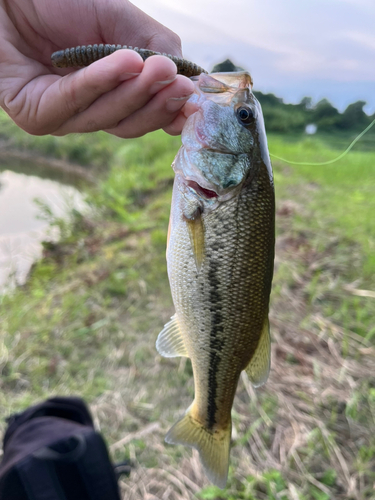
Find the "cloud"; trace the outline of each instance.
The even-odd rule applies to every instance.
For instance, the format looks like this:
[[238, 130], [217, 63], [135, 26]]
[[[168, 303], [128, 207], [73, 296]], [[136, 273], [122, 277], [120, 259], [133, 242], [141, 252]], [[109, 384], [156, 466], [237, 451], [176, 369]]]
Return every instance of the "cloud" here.
[[[336, 85], [357, 96], [357, 88], [366, 89], [365, 99], [375, 102], [375, 91], [369, 100], [369, 87], [372, 81], [375, 87], [375, 0], [316, 0], [312, 2], [289, 0], [282, 2], [278, 0], [214, 0], [132, 0], [141, 8], [179, 34], [183, 42], [184, 53], [193, 61], [208, 69], [228, 56], [251, 71], [256, 82], [272, 82], [281, 86], [286, 80], [295, 89], [307, 89], [331, 81], [331, 90]], [[360, 82], [369, 84], [361, 87]]]
[[[367, 48], [375, 52], [375, 35], [361, 32], [347, 32], [345, 35], [347, 38], [355, 42], [356, 42], [362, 46]], [[373, 60], [373, 64], [375, 67], [375, 60]]]

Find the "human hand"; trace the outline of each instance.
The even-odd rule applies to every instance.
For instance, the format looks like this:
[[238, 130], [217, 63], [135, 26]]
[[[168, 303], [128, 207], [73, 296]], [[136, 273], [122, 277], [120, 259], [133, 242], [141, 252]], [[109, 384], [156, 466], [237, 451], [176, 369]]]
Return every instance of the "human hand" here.
[[144, 62], [138, 54], [130, 50], [121, 50], [78, 71], [53, 68], [50, 58], [53, 51], [76, 45], [99, 43], [111, 43], [131, 45], [167, 53], [181, 57], [181, 47], [179, 37], [144, 13], [127, 0], [21, 0], [0, 0], [0, 104], [19, 127], [34, 135], [50, 134], [55, 135], [102, 130], [124, 138], [138, 137], [148, 132], [161, 128], [173, 135], [179, 134], [186, 119], [181, 110], [194, 89], [194, 85], [188, 78], [176, 74], [176, 64], [162, 56], [153, 56]]

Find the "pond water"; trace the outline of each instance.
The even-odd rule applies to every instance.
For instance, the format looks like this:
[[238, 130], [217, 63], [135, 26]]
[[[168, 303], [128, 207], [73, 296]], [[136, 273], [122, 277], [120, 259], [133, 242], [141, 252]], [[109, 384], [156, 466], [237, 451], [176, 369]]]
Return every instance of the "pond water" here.
[[83, 195], [79, 188], [79, 180], [36, 165], [21, 163], [7, 164], [3, 162], [0, 166], [0, 294], [10, 287], [24, 283], [33, 262], [41, 256], [42, 252], [41, 242], [46, 239], [51, 240], [58, 238], [57, 230], [51, 231], [48, 226], [48, 222], [41, 217], [42, 209], [35, 200], [48, 205], [54, 214], [59, 217], [64, 216], [70, 208], [84, 209]]

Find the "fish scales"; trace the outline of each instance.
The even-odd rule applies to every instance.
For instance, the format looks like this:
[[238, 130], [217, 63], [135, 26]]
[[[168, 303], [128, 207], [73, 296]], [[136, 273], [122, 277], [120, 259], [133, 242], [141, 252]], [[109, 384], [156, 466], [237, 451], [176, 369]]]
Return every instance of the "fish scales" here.
[[[177, 316], [181, 319], [181, 331], [193, 366], [195, 385], [196, 418], [212, 430], [216, 424], [225, 427], [230, 423], [230, 413], [239, 376], [249, 363], [251, 354], [256, 350], [268, 305], [272, 274], [274, 239], [274, 197], [273, 186], [270, 182], [268, 172], [263, 170], [241, 194], [238, 199], [232, 199], [202, 219], [205, 229], [205, 263], [200, 273], [196, 272], [196, 266], [185, 221], [175, 216], [171, 221], [172, 230], [168, 250], [168, 267], [172, 294]], [[173, 194], [173, 204], [179, 204], [181, 195], [176, 183]]]
[[182, 135], [182, 146], [173, 164], [176, 173], [173, 192], [167, 252], [168, 274], [176, 313], [158, 336], [157, 349], [164, 357], [186, 356], [191, 359], [194, 377], [195, 399], [185, 415], [171, 428], [166, 437], [167, 443], [188, 445], [197, 449], [208, 478], [219, 487], [225, 487], [228, 472], [231, 431], [231, 410], [240, 374], [245, 369], [255, 388], [267, 380], [270, 363], [270, 344], [268, 314], [273, 269], [275, 234], [275, 206], [272, 170], [268, 152], [261, 108], [251, 91], [251, 77], [246, 72], [203, 75], [195, 79], [196, 92], [188, 103], [195, 109], [187, 120]]

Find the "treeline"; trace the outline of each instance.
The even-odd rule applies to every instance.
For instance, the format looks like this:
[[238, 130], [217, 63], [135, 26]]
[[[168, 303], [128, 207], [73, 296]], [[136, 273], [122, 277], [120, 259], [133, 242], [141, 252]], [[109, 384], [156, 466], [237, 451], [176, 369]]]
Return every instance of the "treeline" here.
[[[326, 99], [323, 99], [314, 105], [310, 97], [304, 97], [299, 104], [287, 104], [280, 98], [271, 93], [267, 94], [257, 91], [253, 93], [261, 103], [267, 131], [280, 133], [301, 132], [305, 131], [306, 126], [310, 124], [316, 125], [318, 131], [331, 132], [344, 132], [342, 131], [354, 132], [362, 130], [375, 119], [375, 113], [371, 116], [367, 115], [362, 108], [366, 105], [366, 101], [358, 101], [348, 106], [342, 114]], [[214, 66], [211, 72], [222, 72], [243, 71], [243, 68], [234, 64], [231, 60], [228, 59]]]
[[284, 103], [282, 98], [277, 97], [273, 94], [265, 94], [256, 90], [254, 94], [261, 103], [267, 131], [282, 133], [295, 132], [303, 132], [308, 124], [316, 124], [318, 131], [340, 132], [347, 131], [361, 131], [375, 119], [375, 114], [369, 117], [362, 108], [366, 105], [366, 101], [358, 101], [349, 105], [341, 114], [327, 99], [323, 99], [313, 106], [311, 98], [307, 97], [303, 98], [299, 104], [288, 104]]

